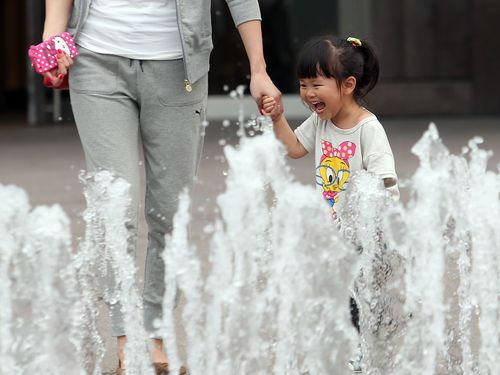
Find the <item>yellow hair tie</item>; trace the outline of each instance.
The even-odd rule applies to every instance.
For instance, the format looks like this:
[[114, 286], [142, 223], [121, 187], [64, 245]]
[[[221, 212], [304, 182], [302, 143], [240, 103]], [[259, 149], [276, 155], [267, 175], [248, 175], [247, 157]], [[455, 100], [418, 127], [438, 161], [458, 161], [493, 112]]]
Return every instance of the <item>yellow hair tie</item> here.
[[362, 45], [362, 43], [360, 39], [352, 37], [348, 37], [347, 40], [347, 42], [351, 43], [354, 47], [361, 47]]

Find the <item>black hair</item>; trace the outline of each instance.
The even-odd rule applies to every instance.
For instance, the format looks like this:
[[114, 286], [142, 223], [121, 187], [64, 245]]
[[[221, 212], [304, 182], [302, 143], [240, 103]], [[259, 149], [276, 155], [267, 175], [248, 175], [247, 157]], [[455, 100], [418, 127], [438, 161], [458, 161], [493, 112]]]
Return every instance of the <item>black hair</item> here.
[[310, 78], [314, 78], [319, 75], [329, 78], [334, 78], [340, 86], [343, 80], [351, 76], [355, 77], [356, 81], [356, 86], [353, 94], [354, 100], [359, 100], [363, 98], [374, 88], [378, 81], [379, 75], [379, 64], [378, 59], [371, 45], [363, 40], [359, 46], [341, 38], [328, 35], [310, 40], [303, 47], [299, 55], [297, 67], [297, 75], [299, 79]]

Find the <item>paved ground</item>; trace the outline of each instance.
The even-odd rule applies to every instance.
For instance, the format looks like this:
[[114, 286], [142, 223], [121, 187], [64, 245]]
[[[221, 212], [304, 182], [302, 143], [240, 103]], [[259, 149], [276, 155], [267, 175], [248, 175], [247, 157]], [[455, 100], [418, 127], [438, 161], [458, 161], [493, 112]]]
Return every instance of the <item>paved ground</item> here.
[[[27, 126], [23, 117], [0, 115], [0, 184], [16, 184], [28, 192], [33, 206], [58, 203], [62, 206], [71, 219], [74, 240], [83, 234], [83, 228], [79, 215], [85, 207], [81, 186], [78, 180], [78, 172], [84, 168], [83, 154], [74, 125], [70, 123], [32, 127]], [[484, 148], [495, 151], [488, 167], [495, 169], [500, 162], [500, 117], [492, 118], [402, 118], [381, 119], [387, 131], [395, 156], [400, 178], [409, 177], [417, 168], [417, 159], [410, 151], [412, 145], [419, 139], [431, 120], [435, 122], [445, 143], [453, 153], [459, 153], [468, 140], [477, 134], [485, 138]], [[199, 176], [200, 184], [196, 199], [204, 200], [215, 196], [222, 191], [224, 184], [223, 173], [225, 166], [220, 160], [222, 148], [218, 141], [222, 138], [233, 144], [237, 139], [234, 133], [235, 126], [223, 128], [220, 122], [213, 122], [207, 129], [206, 141]], [[311, 157], [298, 160], [291, 160], [290, 164], [299, 181], [310, 183], [314, 181]], [[106, 343], [108, 350], [103, 369], [108, 372], [115, 367], [114, 344], [103, 325], [103, 331], [107, 339]], [[145, 241], [144, 220], [141, 220], [140, 245], [144, 250]], [[139, 266], [143, 264], [144, 255], [142, 251], [138, 257]], [[233, 126], [236, 118], [236, 112], [232, 121]]]

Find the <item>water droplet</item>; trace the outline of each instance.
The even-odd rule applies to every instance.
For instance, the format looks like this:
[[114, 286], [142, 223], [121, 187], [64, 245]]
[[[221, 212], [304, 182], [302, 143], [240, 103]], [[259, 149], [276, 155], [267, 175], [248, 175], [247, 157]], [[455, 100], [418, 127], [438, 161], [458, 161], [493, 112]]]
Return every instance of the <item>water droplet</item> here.
[[212, 224], [209, 224], [205, 225], [203, 229], [204, 233], [209, 234], [209, 233], [213, 233], [215, 229], [215, 228]]

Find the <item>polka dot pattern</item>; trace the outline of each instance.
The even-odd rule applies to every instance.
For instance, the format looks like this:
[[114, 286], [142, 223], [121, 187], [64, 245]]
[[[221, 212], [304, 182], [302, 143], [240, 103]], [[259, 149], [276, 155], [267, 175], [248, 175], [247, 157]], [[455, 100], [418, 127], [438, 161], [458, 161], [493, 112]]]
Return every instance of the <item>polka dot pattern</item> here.
[[78, 51], [74, 42], [71, 36], [68, 32], [65, 32], [54, 36], [43, 42], [35, 46], [30, 46], [28, 53], [29, 56], [37, 73], [42, 74], [56, 67], [57, 65], [57, 51], [61, 50], [68, 54], [71, 58], [75, 58], [78, 54]]
[[332, 158], [335, 157], [343, 159], [348, 165], [348, 159], [354, 156], [356, 147], [356, 145], [351, 142], [346, 141], [340, 144], [338, 149], [333, 147], [331, 143], [327, 141], [323, 140], [321, 143], [322, 147], [323, 157], [328, 157]]

